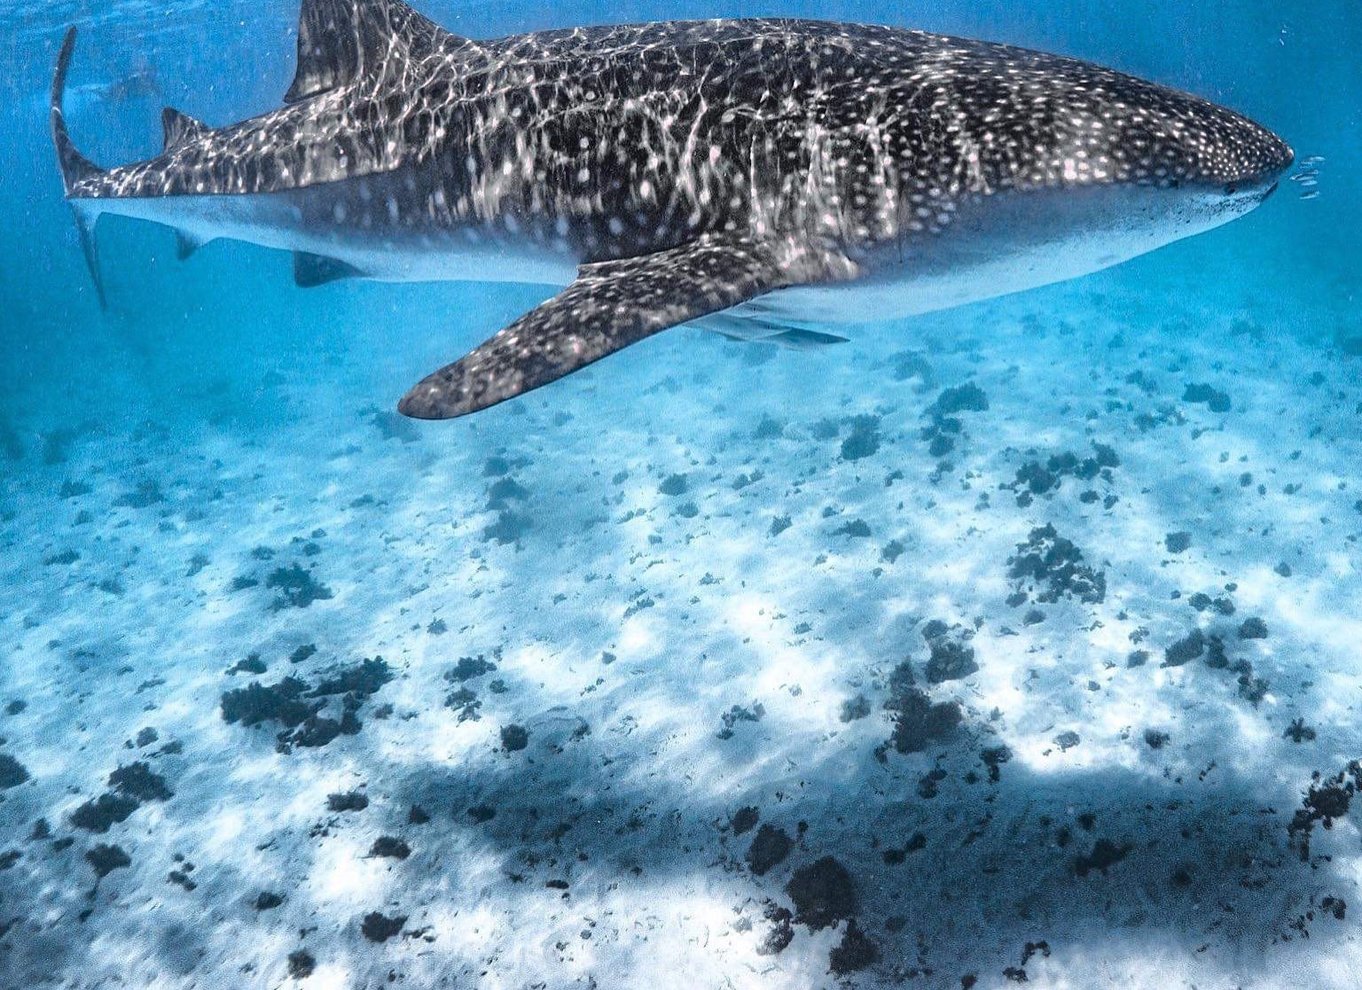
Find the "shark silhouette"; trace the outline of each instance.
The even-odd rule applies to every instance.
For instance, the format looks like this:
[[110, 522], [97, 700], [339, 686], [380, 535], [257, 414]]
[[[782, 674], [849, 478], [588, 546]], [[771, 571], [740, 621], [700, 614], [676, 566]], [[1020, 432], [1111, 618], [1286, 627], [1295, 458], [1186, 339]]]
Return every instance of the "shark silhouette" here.
[[1265, 200], [1294, 156], [1285, 142], [1251, 120], [1205, 100], [1078, 60], [1001, 45], [884, 27], [779, 19], [672, 22], [552, 31], [478, 42], [452, 35], [398, 0], [302, 0], [296, 76], [278, 111], [215, 129], [169, 107], [163, 112], [165, 151], [152, 159], [105, 171], [77, 152], [63, 118], [62, 96], [76, 36], [72, 28], [62, 47], [52, 89], [52, 128], [65, 188], [98, 287], [94, 226], [104, 212], [156, 221], [177, 230], [182, 255], [217, 237], [294, 251], [296, 282], [307, 287], [342, 278], [517, 281], [563, 286], [561, 291], [407, 393], [398, 408], [409, 416], [439, 420], [474, 412], [541, 386], [667, 328], [691, 322], [734, 337], [808, 346], [841, 341], [829, 328], [939, 309], [1090, 273], [1239, 217]]

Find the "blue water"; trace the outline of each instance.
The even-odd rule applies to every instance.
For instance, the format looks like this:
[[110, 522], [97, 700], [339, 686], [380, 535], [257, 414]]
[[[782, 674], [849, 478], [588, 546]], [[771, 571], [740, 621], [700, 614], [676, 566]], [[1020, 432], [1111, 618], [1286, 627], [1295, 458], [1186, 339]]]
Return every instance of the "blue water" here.
[[[0, 15], [0, 765], [0, 987], [445, 986], [961, 987], [1044, 986], [1355, 987], [1362, 973], [1356, 921], [1362, 853], [1351, 791], [1360, 785], [1362, 654], [1362, 319], [1357, 315], [1362, 219], [1362, 17], [1353, 3], [1042, 2], [1011, 4], [465, 4], [426, 0], [420, 9], [455, 32], [480, 38], [591, 22], [779, 14], [912, 26], [1077, 55], [1221, 101], [1278, 131], [1317, 172], [1234, 224], [1082, 280], [879, 328], [824, 354], [730, 344], [688, 329], [662, 335], [527, 398], [453, 424], [411, 424], [390, 412], [407, 387], [534, 306], [544, 291], [519, 285], [347, 283], [297, 290], [286, 255], [222, 241], [179, 263], [169, 231], [114, 218], [99, 231], [110, 309], [101, 313], [81, 258], [47, 135], [46, 94], [61, 32], [80, 24], [69, 121], [79, 146], [106, 165], [158, 152], [162, 103], [220, 125], [276, 107], [294, 72], [293, 4], [19, 3]], [[102, 100], [100, 89], [145, 67], [161, 93]]]

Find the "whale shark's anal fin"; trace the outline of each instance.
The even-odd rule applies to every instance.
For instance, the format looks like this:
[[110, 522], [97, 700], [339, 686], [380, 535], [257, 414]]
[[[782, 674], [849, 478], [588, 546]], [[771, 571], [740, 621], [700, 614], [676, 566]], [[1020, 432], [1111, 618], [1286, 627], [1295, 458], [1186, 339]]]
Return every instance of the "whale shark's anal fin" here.
[[478, 411], [559, 379], [610, 354], [674, 326], [715, 313], [772, 290], [795, 284], [853, 277], [855, 268], [845, 257], [783, 242], [771, 243], [724, 235], [707, 235], [686, 244], [646, 256], [584, 265], [573, 284], [493, 336], [460, 360], [424, 378], [400, 401], [399, 412], [418, 419], [449, 419]]
[[185, 230], [176, 230], [175, 235], [177, 260], [182, 261], [187, 260], [197, 252], [206, 242], [195, 234]]
[[364, 273], [349, 263], [340, 260], [299, 251], [294, 253], [294, 281], [299, 288], [312, 288], [343, 279], [364, 277]]

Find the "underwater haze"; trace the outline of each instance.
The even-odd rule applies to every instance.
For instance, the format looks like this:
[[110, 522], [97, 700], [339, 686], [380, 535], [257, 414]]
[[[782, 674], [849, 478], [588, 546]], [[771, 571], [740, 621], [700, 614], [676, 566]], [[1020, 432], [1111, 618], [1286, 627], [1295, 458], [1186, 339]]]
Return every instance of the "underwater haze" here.
[[296, 70], [297, 3], [18, 0], [0, 14], [0, 670], [0, 990], [41, 987], [920, 988], [1356, 988], [1362, 976], [1362, 591], [1362, 11], [1351, 1], [1030, 0], [1016, 3], [415, 3], [445, 29], [476, 39], [582, 25], [718, 17], [792, 16], [918, 28], [1078, 57], [1203, 96], [1260, 122], [1292, 145], [1296, 162], [1264, 205], [1230, 224], [1080, 279], [858, 330], [838, 346], [796, 350], [679, 327], [473, 417], [427, 424], [397, 414], [406, 390], [554, 293], [540, 284], [345, 280], [299, 289], [288, 254], [220, 239], [181, 259], [170, 229], [118, 216], [100, 222], [104, 308], [90, 279], [52, 145], [47, 96], [65, 28], [81, 28], [64, 104], [75, 143], [104, 167], [159, 155], [166, 104], [217, 127], [278, 108]]

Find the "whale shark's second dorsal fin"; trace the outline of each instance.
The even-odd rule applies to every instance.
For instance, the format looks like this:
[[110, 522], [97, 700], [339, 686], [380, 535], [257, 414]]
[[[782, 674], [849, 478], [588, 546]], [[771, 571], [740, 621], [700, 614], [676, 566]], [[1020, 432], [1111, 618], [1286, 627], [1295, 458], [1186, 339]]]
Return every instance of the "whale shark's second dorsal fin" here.
[[162, 110], [162, 120], [164, 136], [164, 152], [169, 152], [203, 136], [209, 130], [204, 124], [194, 118], [168, 106]]
[[176, 252], [178, 260], [184, 261], [191, 257], [205, 242], [201, 236], [187, 230], [176, 230]]
[[445, 39], [454, 39], [452, 35], [399, 0], [302, 0], [298, 32], [298, 54], [296, 75], [284, 99], [285, 104], [291, 104], [352, 83], [371, 73], [379, 72], [393, 57], [418, 58], [439, 48]]

